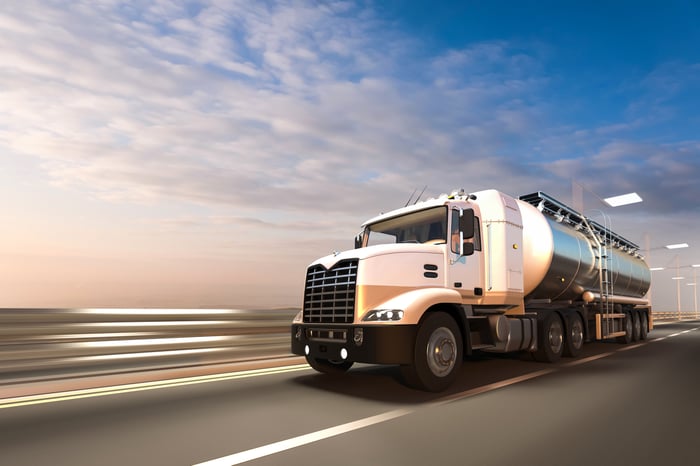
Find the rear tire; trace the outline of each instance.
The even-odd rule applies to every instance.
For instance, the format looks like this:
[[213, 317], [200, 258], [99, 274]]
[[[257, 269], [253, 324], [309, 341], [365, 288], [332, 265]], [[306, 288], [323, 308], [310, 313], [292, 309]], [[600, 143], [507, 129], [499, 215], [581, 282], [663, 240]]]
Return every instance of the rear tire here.
[[414, 351], [414, 365], [402, 365], [400, 369], [403, 378], [406, 384], [418, 389], [434, 392], [445, 390], [456, 378], [462, 363], [463, 348], [462, 337], [456, 322], [450, 315], [442, 312], [436, 312], [428, 315], [418, 329]]
[[625, 312], [626, 316], [625, 317], [625, 335], [617, 338], [617, 342], [624, 344], [628, 344], [632, 342], [634, 329], [633, 326], [633, 320], [631, 312]]
[[314, 369], [319, 372], [332, 375], [336, 375], [345, 373], [352, 367], [353, 363], [352, 361], [334, 361], [306, 356], [306, 359], [309, 365]]
[[535, 361], [553, 363], [558, 361], [563, 353], [564, 343], [564, 325], [559, 315], [555, 312], [551, 311], [542, 316], [538, 316], [538, 348], [534, 355]]
[[640, 340], [645, 340], [647, 339], [648, 331], [648, 318], [646, 312], [641, 311], [639, 315], [640, 315]]
[[633, 327], [632, 340], [635, 341], [639, 341], [641, 338], [641, 322], [640, 317], [638, 312], [634, 311], [631, 312], [632, 317]]
[[578, 313], [574, 312], [571, 316], [568, 323], [566, 334], [564, 341], [563, 356], [568, 357], [577, 357], [581, 353], [584, 341], [584, 328], [582, 318]]

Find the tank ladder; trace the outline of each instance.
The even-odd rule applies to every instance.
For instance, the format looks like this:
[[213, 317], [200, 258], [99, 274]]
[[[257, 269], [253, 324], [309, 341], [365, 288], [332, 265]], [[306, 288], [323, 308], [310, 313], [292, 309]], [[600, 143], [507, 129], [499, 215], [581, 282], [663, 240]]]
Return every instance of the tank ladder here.
[[625, 315], [624, 313], [615, 313], [613, 298], [614, 294], [614, 286], [612, 264], [612, 255], [609, 249], [613, 238], [607, 237], [606, 233], [610, 231], [609, 219], [603, 212], [603, 229], [593, 230], [588, 224], [588, 219], [583, 216], [583, 220], [597, 249], [596, 261], [598, 266], [599, 284], [599, 294], [600, 298], [599, 307], [599, 311], [596, 315], [596, 339], [610, 339], [625, 335], [625, 331], [621, 330]]

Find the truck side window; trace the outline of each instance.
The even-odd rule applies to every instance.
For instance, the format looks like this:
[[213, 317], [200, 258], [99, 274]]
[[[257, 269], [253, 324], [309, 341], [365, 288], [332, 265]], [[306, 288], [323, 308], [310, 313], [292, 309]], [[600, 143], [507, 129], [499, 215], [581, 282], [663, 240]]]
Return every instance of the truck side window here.
[[474, 236], [473, 238], [474, 248], [477, 252], [482, 250], [481, 243], [480, 226], [480, 222], [478, 217], [474, 217]]
[[451, 233], [450, 237], [451, 251], [454, 253], [459, 254], [460, 250], [459, 243], [460, 234], [459, 229], [459, 210], [452, 210], [451, 219]]

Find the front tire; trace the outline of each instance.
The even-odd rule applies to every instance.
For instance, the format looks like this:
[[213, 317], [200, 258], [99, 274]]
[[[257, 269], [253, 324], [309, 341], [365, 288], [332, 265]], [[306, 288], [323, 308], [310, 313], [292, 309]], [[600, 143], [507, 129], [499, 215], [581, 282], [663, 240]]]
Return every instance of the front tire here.
[[461, 334], [457, 325], [453, 318], [444, 312], [436, 312], [428, 315], [418, 330], [414, 352], [414, 364], [401, 366], [401, 372], [405, 382], [412, 387], [433, 392], [438, 392], [447, 388], [456, 378], [462, 363], [463, 347]]
[[306, 356], [307, 363], [314, 369], [319, 372], [332, 375], [336, 375], [345, 373], [352, 367], [353, 363], [352, 361], [333, 361], [325, 359], [310, 357], [312, 356]]

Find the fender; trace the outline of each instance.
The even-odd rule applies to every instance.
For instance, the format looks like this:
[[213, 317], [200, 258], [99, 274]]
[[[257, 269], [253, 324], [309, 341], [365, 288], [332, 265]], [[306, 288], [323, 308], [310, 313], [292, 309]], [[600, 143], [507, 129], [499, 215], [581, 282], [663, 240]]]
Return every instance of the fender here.
[[[435, 305], [448, 303], [460, 306], [462, 303], [462, 298], [459, 292], [453, 289], [437, 288], [419, 288], [404, 292], [393, 297], [366, 311], [381, 309], [400, 310], [404, 311], [404, 317], [398, 322], [393, 322], [389, 324], [414, 325], [419, 323], [426, 310]], [[362, 325], [386, 325], [388, 322], [362, 322]]]

